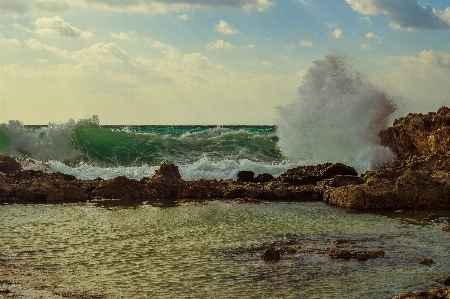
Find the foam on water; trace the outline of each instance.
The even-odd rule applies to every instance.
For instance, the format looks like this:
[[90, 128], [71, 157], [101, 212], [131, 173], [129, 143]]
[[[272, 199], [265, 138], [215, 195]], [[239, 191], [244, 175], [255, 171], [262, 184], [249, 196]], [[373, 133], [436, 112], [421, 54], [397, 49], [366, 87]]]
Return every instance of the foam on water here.
[[379, 87], [372, 84], [359, 72], [351, 70], [343, 55], [333, 53], [328, 54], [325, 58], [314, 62], [314, 66], [309, 69], [298, 91], [298, 99], [287, 106], [279, 107], [278, 127], [279, 145], [285, 155], [292, 161], [301, 161], [310, 160], [316, 163], [333, 162], [341, 162], [351, 165], [361, 172], [375, 168], [394, 159], [396, 155], [389, 149], [381, 146], [378, 134], [381, 130], [387, 128], [392, 114], [396, 109], [393, 98]]

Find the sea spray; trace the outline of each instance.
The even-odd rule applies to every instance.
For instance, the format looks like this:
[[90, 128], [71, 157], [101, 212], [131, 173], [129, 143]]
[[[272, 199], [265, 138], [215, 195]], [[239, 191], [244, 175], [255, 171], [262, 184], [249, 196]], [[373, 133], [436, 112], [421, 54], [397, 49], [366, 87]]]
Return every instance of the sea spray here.
[[325, 56], [325, 58], [314, 62], [314, 66], [309, 69], [298, 91], [298, 99], [287, 106], [279, 107], [278, 127], [279, 145], [286, 157], [293, 161], [311, 161], [315, 163], [332, 162], [341, 162], [354, 166], [360, 173], [377, 167], [394, 159], [395, 155], [391, 150], [380, 145], [378, 133], [388, 126], [391, 115], [396, 109], [393, 98], [380, 88], [372, 84], [360, 73], [350, 69], [343, 55], [333, 53]]

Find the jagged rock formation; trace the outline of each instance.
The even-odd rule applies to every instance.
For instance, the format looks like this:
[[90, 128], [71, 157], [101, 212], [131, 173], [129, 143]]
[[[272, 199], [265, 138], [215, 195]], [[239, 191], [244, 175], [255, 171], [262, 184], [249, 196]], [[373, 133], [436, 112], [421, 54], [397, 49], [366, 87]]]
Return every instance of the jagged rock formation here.
[[349, 185], [337, 188], [328, 188], [324, 193], [324, 201], [329, 204], [337, 205], [343, 207], [361, 210], [372, 209], [386, 209], [390, 210], [405, 209], [431, 209], [448, 208], [450, 205], [450, 155], [441, 156], [437, 155], [416, 157], [405, 160], [397, 160], [388, 164], [380, 170], [367, 172], [363, 177], [364, 183], [357, 185]]
[[[238, 202], [245, 201], [255, 203], [262, 200], [304, 201], [309, 200], [322, 201], [324, 191], [331, 186], [339, 186], [357, 183], [362, 183], [360, 178], [353, 175], [357, 172], [352, 168], [339, 163], [335, 164], [327, 163], [314, 166], [304, 166], [288, 171], [278, 178], [265, 174], [260, 175], [255, 178], [253, 172], [241, 172], [237, 180], [206, 180], [186, 181], [182, 178], [176, 165], [163, 163], [152, 178], [144, 178], [139, 181], [122, 176], [109, 180], [98, 179], [92, 180], [79, 180], [70, 175], [59, 173], [46, 173], [39, 171], [4, 171], [0, 167], [0, 201], [40, 202], [53, 201], [82, 201], [95, 198], [128, 200], [133, 199], [168, 198], [187, 198], [202, 199], [209, 198], [242, 199]], [[0, 156], [0, 161], [10, 161], [11, 158]]]
[[402, 293], [392, 298], [393, 299], [449, 299], [450, 297], [450, 288], [444, 288], [442, 289], [435, 289], [426, 291], [416, 292], [410, 292]]
[[431, 112], [427, 114], [409, 114], [405, 117], [395, 120], [393, 126], [384, 131], [379, 134], [380, 136], [382, 145], [387, 146], [393, 150], [397, 155], [399, 159], [406, 159], [415, 156], [422, 156], [434, 154], [447, 154], [450, 149], [450, 108], [442, 107], [436, 112]]

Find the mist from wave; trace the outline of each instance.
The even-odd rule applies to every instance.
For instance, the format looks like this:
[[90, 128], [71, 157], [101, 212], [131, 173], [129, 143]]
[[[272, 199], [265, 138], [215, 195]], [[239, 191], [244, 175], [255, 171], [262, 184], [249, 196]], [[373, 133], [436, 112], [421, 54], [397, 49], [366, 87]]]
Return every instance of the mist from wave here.
[[314, 163], [333, 162], [340, 162], [353, 166], [361, 173], [367, 170], [375, 169], [397, 157], [389, 148], [380, 145], [379, 132], [387, 128], [392, 115], [396, 109], [393, 96], [370, 82], [360, 73], [351, 69], [344, 55], [332, 53], [315, 62], [313, 66], [308, 70], [303, 83], [298, 90], [298, 99], [290, 104], [278, 108], [278, 127], [279, 145], [284, 155], [292, 161], [310, 161]]

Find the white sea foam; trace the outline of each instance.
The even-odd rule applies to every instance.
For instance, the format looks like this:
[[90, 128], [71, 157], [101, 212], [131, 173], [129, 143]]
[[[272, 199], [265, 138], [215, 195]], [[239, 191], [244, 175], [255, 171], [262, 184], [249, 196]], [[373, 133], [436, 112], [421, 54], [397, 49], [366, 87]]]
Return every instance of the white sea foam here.
[[[191, 164], [182, 164], [178, 165], [180, 172], [184, 180], [213, 179], [236, 179], [238, 171], [245, 170], [253, 171], [257, 175], [263, 173], [269, 173], [275, 176], [278, 176], [290, 168], [296, 167], [299, 164], [285, 163], [268, 163], [254, 162], [247, 159], [235, 160], [231, 160], [227, 159], [216, 161], [209, 160], [206, 156]], [[72, 167], [58, 161], [49, 161], [47, 162], [37, 162], [40, 166], [29, 166], [24, 168], [29, 169], [41, 170], [50, 169], [54, 172], [61, 172], [73, 175], [79, 179], [85, 180], [98, 178], [111, 179], [120, 176], [124, 176], [134, 179], [139, 180], [144, 177], [152, 177], [160, 166], [150, 166], [146, 165], [140, 166], [97, 167], [82, 163], [76, 167]]]
[[285, 155], [292, 161], [299, 161], [310, 160], [316, 163], [331, 162], [342, 162], [353, 166], [360, 172], [373, 169], [395, 158], [395, 154], [390, 149], [381, 147], [378, 133], [388, 126], [392, 114], [396, 109], [393, 98], [380, 88], [370, 83], [361, 73], [351, 70], [347, 64], [343, 55], [337, 54], [328, 54], [324, 59], [314, 62], [314, 66], [309, 69], [298, 92], [298, 99], [289, 105], [279, 108], [278, 129], [279, 145]]
[[62, 161], [72, 159], [80, 155], [80, 152], [75, 149], [71, 146], [71, 141], [76, 123], [72, 120], [64, 124], [57, 125], [55, 124], [50, 124], [47, 126], [33, 131], [27, 130], [21, 122], [15, 120], [10, 122], [7, 124], [0, 124], [0, 128], [9, 139], [11, 143], [10, 154], [19, 157], [24, 157], [43, 160], [53, 159]]

